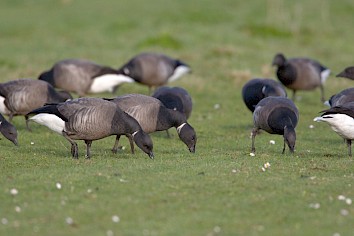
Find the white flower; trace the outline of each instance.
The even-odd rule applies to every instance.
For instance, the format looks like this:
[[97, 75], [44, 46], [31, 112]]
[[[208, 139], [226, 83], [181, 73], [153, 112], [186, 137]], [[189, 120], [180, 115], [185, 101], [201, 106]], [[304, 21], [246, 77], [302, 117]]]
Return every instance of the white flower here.
[[237, 171], [238, 170], [234, 169], [233, 168], [232, 173], [237, 173]]
[[251, 151], [250, 156], [254, 157], [255, 155], [256, 154], [252, 152]]
[[263, 167], [261, 168], [263, 172], [267, 171], [265, 170], [267, 169]]
[[15, 211], [19, 213], [20, 211], [21, 213], [21, 208], [18, 206], [16, 206], [15, 209]]
[[274, 140], [270, 140], [269, 143], [273, 145], [275, 144], [275, 141]]
[[269, 162], [265, 163], [264, 166], [263, 164], [264, 168], [269, 168], [271, 166]]
[[346, 198], [345, 202], [347, 203], [345, 204], [351, 205], [352, 204], [352, 200], [350, 198]]
[[65, 220], [67, 224], [71, 225], [72, 223], [73, 225], [73, 219], [71, 217], [67, 217]]
[[336, 198], [338, 198], [338, 200], [344, 200], [342, 201], [346, 200], [346, 197], [342, 195], [340, 195]]
[[320, 207], [320, 203], [312, 203], [308, 205], [310, 206], [308, 207], [315, 209], [319, 209]]
[[31, 145], [34, 145], [34, 142], [30, 142]]
[[345, 209], [341, 209], [340, 212], [341, 215], [343, 216], [347, 216], [349, 213], [349, 211]]
[[60, 182], [56, 183], [56, 187], [57, 189], [61, 189], [61, 187], [62, 187], [60, 183], [58, 183]]
[[6, 218], [2, 218], [1, 221], [1, 223], [5, 225], [8, 224], [8, 220]]
[[113, 216], [112, 217], [112, 221], [116, 223], [118, 223], [120, 220], [119, 216], [115, 215]]
[[309, 128], [312, 129], [314, 128], [314, 125], [310, 125]]
[[214, 109], [219, 109], [220, 108], [220, 104], [214, 104]]
[[13, 195], [17, 195], [18, 194], [18, 190], [14, 188], [10, 190], [10, 193]]

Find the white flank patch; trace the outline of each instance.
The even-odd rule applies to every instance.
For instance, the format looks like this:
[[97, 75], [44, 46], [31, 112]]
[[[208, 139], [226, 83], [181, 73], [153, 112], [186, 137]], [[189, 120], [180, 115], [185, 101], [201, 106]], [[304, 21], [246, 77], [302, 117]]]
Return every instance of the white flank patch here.
[[321, 72], [321, 81], [323, 85], [330, 74], [331, 71], [328, 69]]
[[174, 81], [178, 79], [182, 76], [190, 72], [190, 68], [187, 66], [178, 66], [174, 71], [174, 73], [168, 78], [168, 82], [170, 82]]
[[65, 122], [60, 118], [53, 114], [41, 113], [42, 114], [38, 114], [30, 118], [29, 120], [33, 121], [41, 125], [43, 125], [47, 127], [53, 131], [61, 135], [62, 135], [62, 132], [65, 126]]
[[314, 121], [321, 122], [325, 122], [331, 126], [332, 130], [336, 132], [337, 134], [343, 138], [348, 139], [354, 139], [354, 119], [351, 117], [347, 115], [343, 114], [331, 114], [329, 115], [325, 115], [321, 117], [318, 117], [314, 118]]
[[97, 93], [106, 92], [104, 91], [112, 92], [115, 86], [117, 86], [123, 83], [131, 83], [135, 82], [133, 79], [127, 76], [118, 74], [108, 74], [97, 77], [94, 79], [89, 91], [91, 93]]
[[0, 97], [0, 113], [5, 115], [9, 115], [10, 113], [6, 106], [5, 106], [4, 102], [5, 98], [1, 96]]

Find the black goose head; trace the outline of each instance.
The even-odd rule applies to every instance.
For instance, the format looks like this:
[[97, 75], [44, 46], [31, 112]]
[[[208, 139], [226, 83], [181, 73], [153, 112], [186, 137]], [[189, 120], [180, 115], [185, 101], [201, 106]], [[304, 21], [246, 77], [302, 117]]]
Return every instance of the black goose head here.
[[151, 139], [150, 136], [143, 131], [141, 130], [140, 130], [133, 133], [133, 139], [137, 146], [143, 151], [152, 159], [154, 158], [153, 149], [153, 144]]
[[195, 148], [197, 140], [196, 134], [195, 131], [192, 126], [191, 127], [188, 123], [184, 123], [178, 127], [177, 128], [177, 132], [179, 136], [179, 137], [187, 146], [190, 152], [195, 153]]
[[45, 81], [52, 85], [53, 86], [55, 86], [54, 75], [52, 68], [51, 70], [47, 71], [44, 72], [39, 75], [38, 79], [41, 80]]
[[354, 66], [349, 67], [345, 68], [342, 72], [336, 75], [336, 77], [342, 77], [354, 80]]
[[0, 121], [0, 131], [3, 135], [6, 138], [12, 142], [17, 146], [18, 145], [17, 136], [17, 131], [15, 127], [11, 124], [8, 122], [4, 120], [5, 121]]
[[284, 129], [284, 140], [286, 144], [287, 144], [289, 148], [291, 153], [293, 153], [295, 148], [296, 137], [296, 133], [294, 127], [290, 126], [285, 126]]
[[272, 65], [275, 66], [282, 66], [286, 63], [286, 59], [284, 55], [281, 53], [277, 53], [279, 54], [276, 54], [273, 60]]

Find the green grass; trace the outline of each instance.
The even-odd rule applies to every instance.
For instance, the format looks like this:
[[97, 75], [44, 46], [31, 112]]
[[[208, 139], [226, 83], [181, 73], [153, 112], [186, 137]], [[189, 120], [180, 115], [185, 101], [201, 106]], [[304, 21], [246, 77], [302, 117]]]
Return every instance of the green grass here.
[[[263, 133], [256, 138], [256, 157], [250, 157], [252, 117], [241, 99], [241, 88], [246, 81], [253, 77], [274, 77], [274, 69], [270, 64], [275, 53], [282, 52], [287, 56], [308, 56], [317, 59], [332, 69], [333, 73], [326, 83], [326, 97], [353, 85], [352, 81], [333, 77], [343, 68], [352, 64], [354, 52], [352, 23], [354, 4], [351, 0], [335, 1], [324, 0], [304, 1], [277, 0], [259, 1], [210, 0], [200, 1], [172, 1], [154, 0], [150, 1], [28, 0], [3, 0], [0, 4], [0, 26], [1, 38], [0, 69], [2, 82], [19, 78], [35, 78], [56, 61], [66, 58], [84, 58], [117, 67], [141, 51], [156, 51], [180, 58], [192, 66], [194, 72], [170, 85], [185, 87], [193, 96], [194, 108], [190, 122], [198, 133], [197, 153], [191, 155], [172, 129], [172, 139], [167, 139], [164, 132], [153, 134], [155, 160], [151, 160], [138, 149], [135, 155], [130, 155], [127, 139], [121, 140], [126, 149], [115, 155], [110, 152], [115, 137], [110, 137], [93, 143], [91, 160], [84, 160], [85, 145], [79, 141], [79, 160], [70, 159], [70, 145], [65, 139], [36, 124], [32, 124], [33, 133], [26, 132], [23, 117], [15, 117], [14, 123], [18, 130], [20, 146], [16, 147], [2, 137], [0, 156], [0, 235], [263, 235], [353, 235], [354, 207], [336, 198], [341, 195], [354, 199], [353, 179], [353, 161], [347, 157], [346, 144], [326, 125], [311, 121], [324, 107], [320, 102], [319, 90], [298, 93], [299, 97], [296, 103], [300, 111], [295, 155], [281, 155], [282, 137]], [[148, 88], [135, 84], [123, 85], [117, 94], [148, 92]], [[260, 169], [266, 161], [272, 165], [264, 172]], [[112, 222], [112, 216], [119, 216], [119, 223]], [[14, 188], [19, 191], [14, 197], [9, 193]], [[62, 189], [56, 189], [56, 183], [61, 183]], [[74, 221], [71, 225], [66, 222], [69, 217]], [[269, 140], [275, 140], [276, 145], [270, 145]], [[317, 210], [313, 208], [317, 203], [321, 204]], [[112, 94], [99, 94], [108, 98]], [[219, 110], [213, 107], [219, 103]]]

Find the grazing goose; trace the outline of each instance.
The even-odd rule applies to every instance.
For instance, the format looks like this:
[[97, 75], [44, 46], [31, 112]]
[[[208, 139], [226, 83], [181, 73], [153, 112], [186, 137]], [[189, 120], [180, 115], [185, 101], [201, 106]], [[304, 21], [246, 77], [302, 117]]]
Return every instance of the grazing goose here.
[[282, 153], [286, 152], [285, 151], [285, 144], [287, 144], [290, 150], [290, 152], [294, 152], [296, 137], [295, 128], [298, 122], [299, 116], [298, 110], [293, 101], [287, 98], [279, 97], [268, 97], [261, 100], [257, 105], [253, 113], [254, 127], [252, 131], [252, 152], [255, 153], [255, 147], [254, 143], [257, 132], [261, 129], [271, 134], [276, 134], [283, 135], [284, 139], [284, 144]]
[[12, 121], [13, 116], [20, 115], [24, 115], [26, 120], [26, 126], [29, 131], [31, 130], [28, 124], [28, 118], [27, 113], [33, 110], [42, 106], [47, 103], [59, 103], [72, 98], [68, 92], [63, 91], [59, 92], [54, 89], [50, 84], [44, 81], [28, 79], [19, 79], [0, 84], [0, 111], [2, 114], [9, 115], [9, 121]]
[[278, 82], [274, 80], [270, 79], [263, 79], [257, 78], [249, 81], [243, 86], [242, 90], [242, 94], [243, 100], [247, 107], [252, 113], [259, 101], [266, 97], [273, 96], [287, 97], [287, 94], [283, 86]]
[[0, 114], [0, 131], [4, 137], [11, 141], [12, 142], [17, 146], [18, 145], [17, 136], [17, 131], [15, 127], [10, 123]]
[[350, 102], [339, 106], [332, 107], [329, 109], [321, 111], [322, 115], [318, 117], [314, 118], [314, 121], [321, 122], [325, 122], [331, 126], [332, 130], [336, 132], [340, 136], [346, 140], [348, 147], [348, 153], [350, 157], [352, 156], [351, 147], [352, 140], [354, 139], [354, 102]]
[[[185, 115], [187, 119], [190, 117], [192, 109], [193, 104], [192, 103], [192, 99], [188, 92], [184, 89], [180, 87], [168, 87], [164, 86], [156, 89], [156, 90], [152, 96], [160, 100], [164, 106], [170, 109], [176, 110], [180, 112]], [[168, 130], [166, 130], [167, 136], [170, 137]]]
[[49, 71], [44, 72], [39, 76], [39, 80], [43, 80], [48, 82], [55, 87], [71, 92], [74, 92], [81, 97], [91, 93], [99, 93], [107, 91], [112, 92], [118, 86], [123, 83], [131, 83], [135, 81], [129, 77], [125, 76], [118, 70], [105, 66], [99, 65], [91, 61], [76, 59], [68, 59], [57, 62]]
[[336, 75], [336, 77], [340, 77], [347, 78], [353, 80], [354, 80], [354, 66], [350, 66], [352, 67], [348, 67], [343, 70], [343, 71]]
[[99, 98], [81, 98], [68, 101], [63, 103], [46, 105], [31, 112], [27, 115], [37, 114], [29, 119], [32, 120], [39, 124], [44, 125], [63, 136], [72, 144], [71, 153], [74, 158], [78, 158], [78, 148], [77, 143], [73, 140], [84, 140], [87, 146], [86, 154], [86, 158], [90, 158], [90, 149], [92, 141], [104, 138], [111, 135], [130, 135], [140, 149], [147, 153], [152, 160], [153, 158], [153, 145], [150, 137], [141, 128], [136, 120], [118, 108], [115, 104]]
[[[139, 123], [144, 131], [147, 133], [166, 130], [172, 127], [175, 127], [180, 138], [187, 146], [190, 152], [195, 152], [195, 147], [197, 139], [196, 134], [192, 126], [187, 123], [187, 119], [183, 114], [178, 111], [166, 108], [158, 99], [149, 96], [138, 94], [130, 94], [118, 97], [108, 100], [116, 104], [124, 111], [136, 119]], [[116, 152], [118, 146], [119, 138], [118, 136], [112, 151]], [[132, 145], [131, 148], [132, 152], [134, 152], [134, 148]]]
[[354, 88], [347, 88], [349, 89], [345, 89], [338, 93], [332, 96], [329, 100], [325, 102], [325, 105], [327, 105], [331, 107], [333, 107], [345, 104], [346, 103], [354, 101]]
[[292, 99], [295, 100], [295, 94], [297, 90], [312, 90], [316, 88], [316, 87], [320, 87], [321, 91], [321, 99], [323, 103], [325, 101], [324, 94], [324, 90], [323, 86], [325, 81], [330, 74], [330, 70], [316, 61], [308, 58], [296, 58], [286, 59], [283, 54], [279, 53], [274, 57], [273, 61], [273, 65], [277, 66], [277, 71], [276, 73], [278, 78], [282, 84], [293, 91], [293, 95]]
[[149, 87], [149, 94], [151, 94], [151, 88], [161, 86], [178, 79], [182, 76], [190, 72], [191, 70], [189, 66], [180, 60], [174, 59], [162, 54], [150, 53], [142, 53], [137, 55], [131, 59], [119, 69], [123, 71], [124, 75], [128, 76], [137, 82]]

